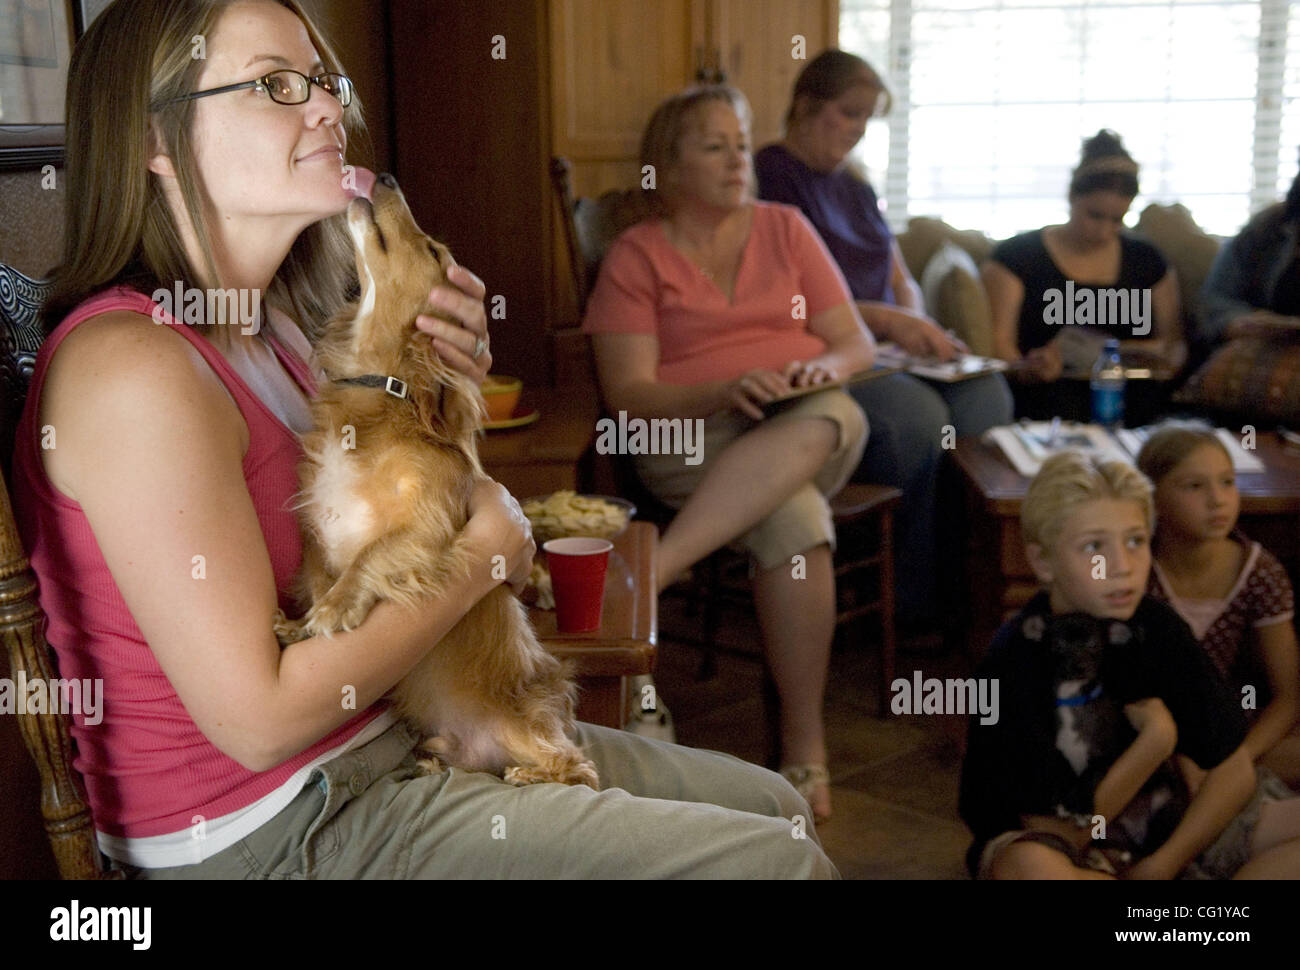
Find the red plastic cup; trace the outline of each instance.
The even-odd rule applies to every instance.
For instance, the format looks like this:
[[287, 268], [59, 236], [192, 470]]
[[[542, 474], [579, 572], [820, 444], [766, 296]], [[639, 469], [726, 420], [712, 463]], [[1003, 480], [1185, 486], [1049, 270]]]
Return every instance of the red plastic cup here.
[[600, 628], [608, 556], [614, 545], [607, 540], [592, 538], [562, 538], [544, 542], [543, 549], [547, 555], [556, 606], [558, 632], [569, 633], [594, 631]]

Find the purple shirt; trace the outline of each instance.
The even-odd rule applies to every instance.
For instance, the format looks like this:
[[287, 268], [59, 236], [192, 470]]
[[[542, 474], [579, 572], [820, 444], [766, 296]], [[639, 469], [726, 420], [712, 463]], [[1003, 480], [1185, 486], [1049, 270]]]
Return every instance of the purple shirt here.
[[872, 188], [843, 168], [831, 173], [816, 172], [778, 144], [766, 146], [754, 156], [759, 198], [797, 206], [816, 228], [844, 275], [855, 299], [895, 303], [892, 287], [892, 233], [881, 215], [877, 198]]

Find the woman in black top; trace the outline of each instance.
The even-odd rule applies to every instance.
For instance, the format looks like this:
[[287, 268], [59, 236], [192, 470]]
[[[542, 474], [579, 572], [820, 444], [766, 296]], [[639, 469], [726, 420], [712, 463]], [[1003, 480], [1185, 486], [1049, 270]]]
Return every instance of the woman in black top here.
[[993, 315], [995, 354], [1013, 364], [1011, 375], [1021, 383], [1055, 382], [1069, 357], [1079, 357], [1078, 364], [1090, 363], [1105, 337], [1118, 337], [1125, 352], [1136, 351], [1176, 371], [1187, 355], [1179, 319], [1179, 299], [1175, 272], [1154, 246], [1122, 232], [1124, 217], [1138, 192], [1137, 165], [1113, 132], [1104, 130], [1085, 142], [1081, 162], [1074, 172], [1069, 190], [1070, 220], [1017, 236], [996, 247], [982, 272]]

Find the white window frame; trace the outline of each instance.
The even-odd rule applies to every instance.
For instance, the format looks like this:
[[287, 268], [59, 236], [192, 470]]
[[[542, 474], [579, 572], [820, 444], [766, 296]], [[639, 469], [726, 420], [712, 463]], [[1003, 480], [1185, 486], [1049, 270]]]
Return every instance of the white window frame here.
[[[1255, 92], [1251, 185], [1247, 206], [1251, 214], [1277, 201], [1280, 189], [1295, 176], [1295, 167], [1286, 163], [1298, 146], [1282, 143], [1283, 117], [1288, 107], [1286, 95], [1288, 41], [1294, 49], [1289, 56], [1300, 60], [1300, 38], [1288, 37], [1291, 2], [1300, 0], [1258, 0], [1260, 15]], [[903, 230], [912, 214], [909, 180], [909, 148], [912, 108], [910, 74], [914, 8], [912, 0], [890, 0], [888, 5], [890, 29], [888, 63], [883, 65], [894, 103], [886, 120], [889, 134], [887, 166], [880, 195], [888, 222], [897, 231]], [[1292, 92], [1290, 111], [1300, 111], [1300, 91]], [[1292, 73], [1300, 77], [1300, 65], [1291, 64]], [[997, 186], [989, 185], [990, 197], [996, 195]]]

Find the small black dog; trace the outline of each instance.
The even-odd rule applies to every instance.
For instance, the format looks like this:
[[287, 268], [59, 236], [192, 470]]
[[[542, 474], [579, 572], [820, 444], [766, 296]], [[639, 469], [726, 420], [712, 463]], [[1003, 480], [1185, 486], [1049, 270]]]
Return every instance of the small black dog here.
[[[1057, 812], [1065, 818], [1090, 813], [1095, 791], [1109, 769], [1137, 737], [1118, 700], [1107, 694], [1103, 680], [1103, 660], [1108, 649], [1122, 649], [1134, 632], [1124, 623], [1076, 613], [1053, 617], [1046, 630], [1056, 703], [1056, 746], [1073, 769], [1077, 779], [1068, 791], [1060, 791]], [[1106, 819], [1106, 843], [1124, 852], [1148, 852], [1163, 843], [1177, 825], [1188, 802], [1185, 786], [1172, 760], [1167, 760], [1151, 777], [1117, 819]]]

